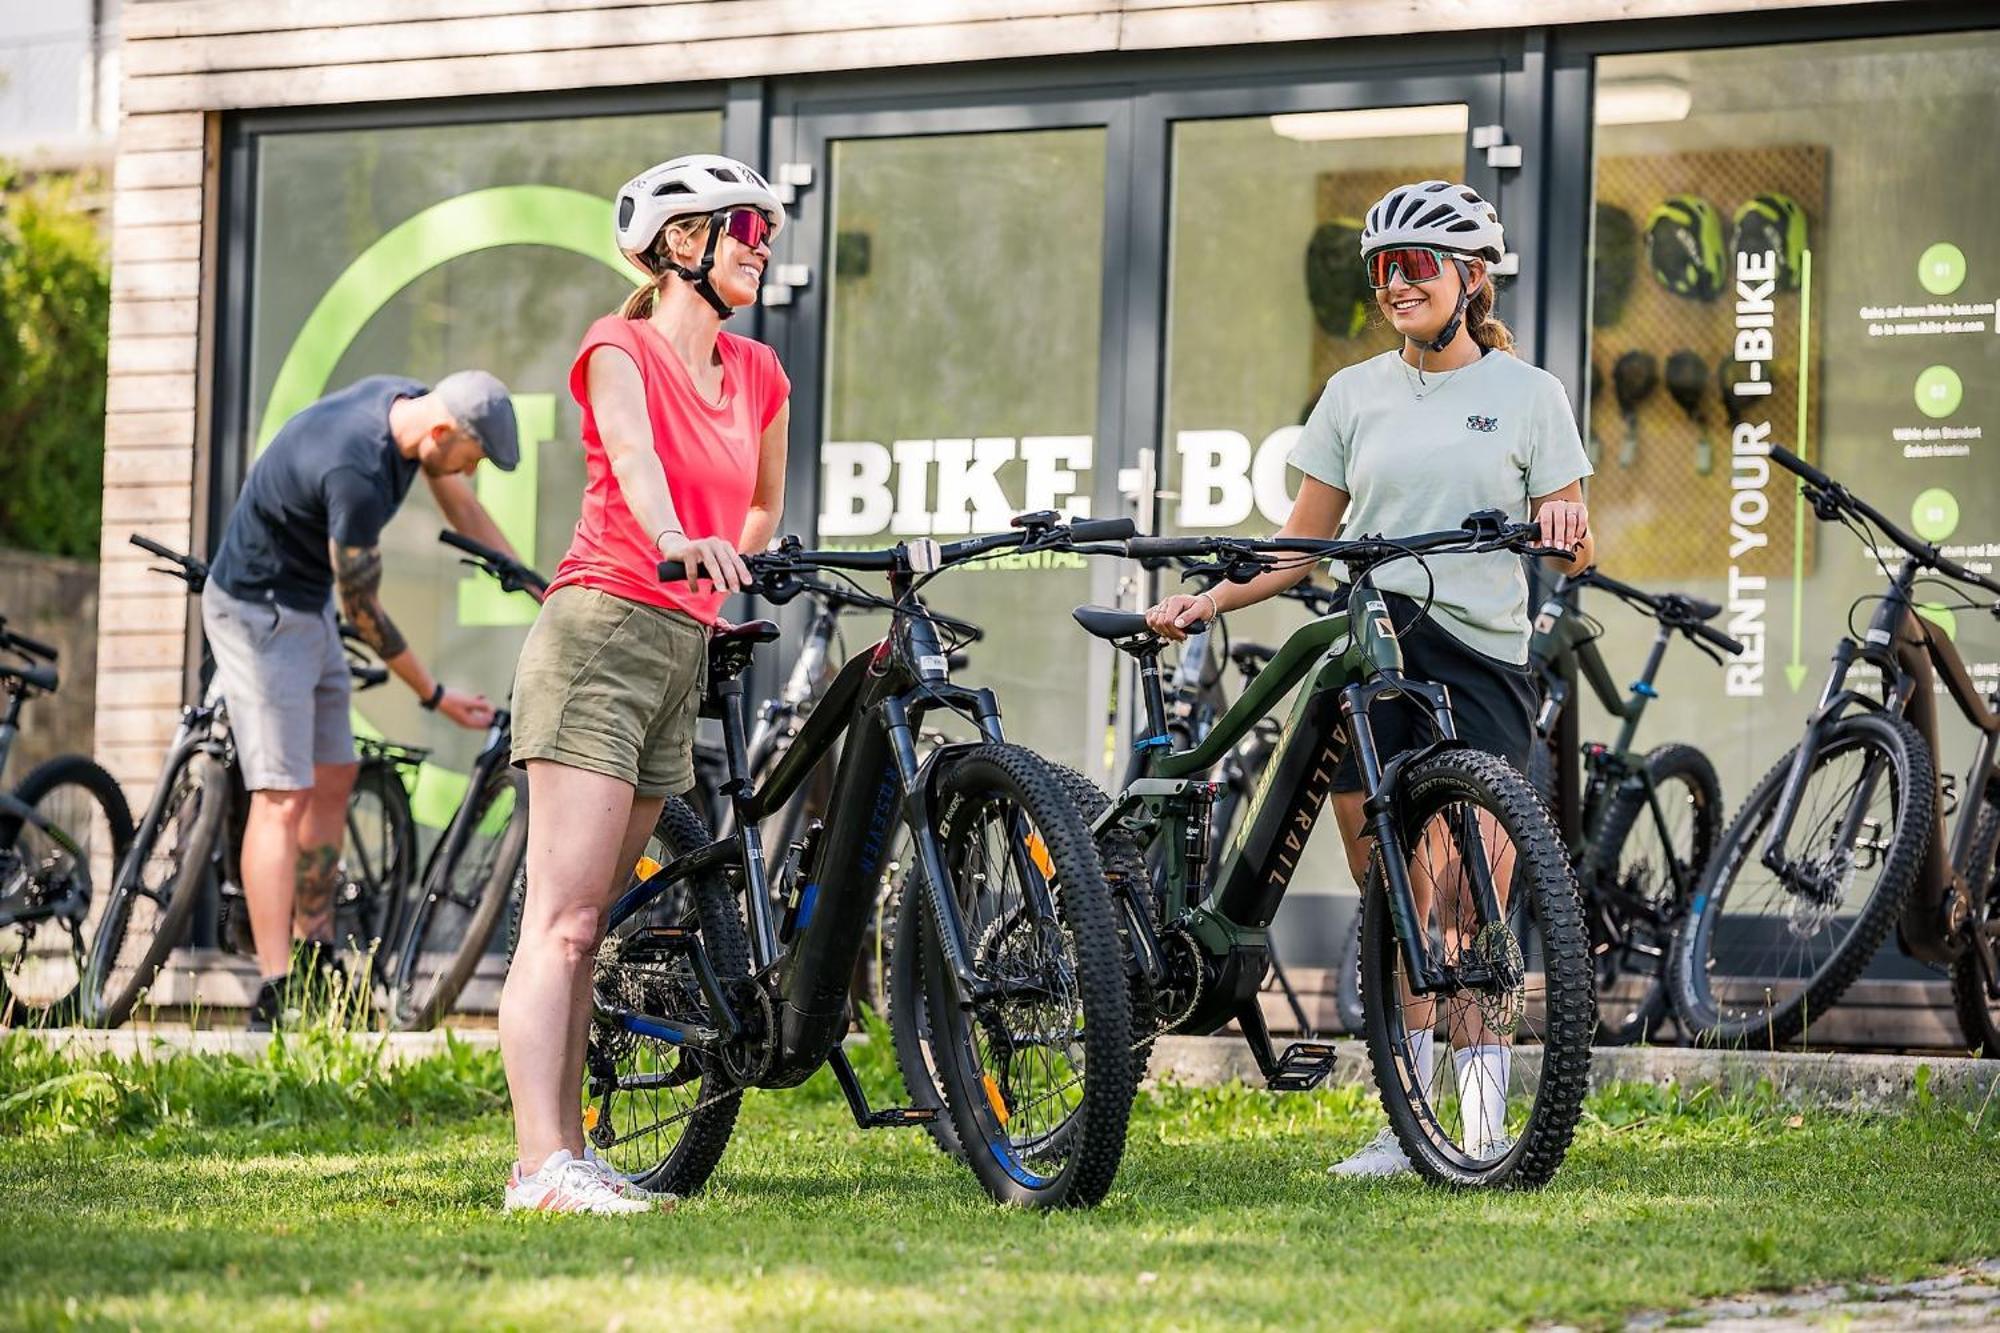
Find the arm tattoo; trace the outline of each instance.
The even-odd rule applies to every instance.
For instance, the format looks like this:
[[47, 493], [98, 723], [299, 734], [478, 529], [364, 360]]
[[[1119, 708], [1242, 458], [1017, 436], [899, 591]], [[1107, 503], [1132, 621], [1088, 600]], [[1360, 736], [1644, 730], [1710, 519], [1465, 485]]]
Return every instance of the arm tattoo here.
[[342, 611], [363, 639], [386, 662], [407, 650], [407, 643], [383, 607], [379, 596], [382, 576], [382, 557], [379, 547], [333, 546], [333, 566]]
[[338, 877], [339, 847], [326, 844], [302, 850], [298, 855], [295, 870], [294, 930], [301, 939], [329, 942], [333, 939], [335, 889]]

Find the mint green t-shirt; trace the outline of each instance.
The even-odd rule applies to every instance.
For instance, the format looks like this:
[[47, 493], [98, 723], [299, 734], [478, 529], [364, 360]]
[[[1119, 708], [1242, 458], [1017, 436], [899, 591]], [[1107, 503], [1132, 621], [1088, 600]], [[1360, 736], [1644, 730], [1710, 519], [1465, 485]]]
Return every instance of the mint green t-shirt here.
[[[1329, 380], [1289, 456], [1293, 467], [1350, 495], [1342, 534], [1404, 536], [1456, 527], [1472, 511], [1497, 508], [1519, 523], [1530, 518], [1530, 499], [1554, 492], [1593, 472], [1560, 381], [1509, 353], [1494, 351], [1455, 371], [1419, 375], [1395, 350], [1340, 370]], [[1433, 618], [1462, 642], [1491, 657], [1523, 665], [1529, 640], [1528, 589], [1522, 560], [1509, 552], [1430, 555]], [[1431, 584], [1415, 560], [1399, 560], [1376, 570], [1375, 586], [1421, 599]]]

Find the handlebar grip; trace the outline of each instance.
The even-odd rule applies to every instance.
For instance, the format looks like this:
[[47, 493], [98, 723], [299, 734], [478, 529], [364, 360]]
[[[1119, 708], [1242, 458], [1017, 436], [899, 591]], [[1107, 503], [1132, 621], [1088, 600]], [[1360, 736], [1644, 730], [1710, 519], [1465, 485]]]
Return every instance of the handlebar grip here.
[[1734, 637], [1703, 624], [1697, 624], [1690, 627], [1692, 632], [1715, 646], [1732, 655], [1741, 655], [1745, 650], [1745, 645]]
[[46, 661], [53, 663], [59, 660], [59, 652], [57, 648], [38, 640], [14, 631], [4, 631], [4, 636], [12, 645]]
[[515, 562], [498, 551], [448, 528], [439, 532], [439, 541], [474, 557], [499, 566], [512, 566]]
[[1129, 518], [1087, 520], [1073, 523], [1068, 527], [1071, 539], [1078, 542], [1121, 541], [1135, 538], [1137, 531], [1134, 521]]
[[141, 534], [132, 533], [129, 539], [130, 543], [158, 557], [178, 563], [186, 559], [181, 554]]
[[350, 675], [358, 688], [363, 689], [373, 688], [385, 684], [389, 677], [389, 672], [385, 667], [359, 664], [349, 664]]
[[1172, 558], [1184, 555], [1198, 555], [1203, 553], [1202, 539], [1181, 537], [1137, 536], [1127, 539], [1127, 555], [1131, 558]]
[[1815, 486], [1824, 489], [1833, 489], [1837, 484], [1826, 474], [1783, 446], [1773, 445], [1768, 452], [1771, 460], [1796, 474]]
[[658, 563], [657, 574], [660, 581], [666, 583], [685, 581], [687, 577], [687, 571], [682, 561], [674, 560], [663, 560]]

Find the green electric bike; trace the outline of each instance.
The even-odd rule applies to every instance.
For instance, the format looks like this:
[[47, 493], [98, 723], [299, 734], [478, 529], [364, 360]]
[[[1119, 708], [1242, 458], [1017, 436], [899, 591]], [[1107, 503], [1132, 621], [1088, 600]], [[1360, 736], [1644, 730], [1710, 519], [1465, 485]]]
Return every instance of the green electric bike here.
[[[1368, 1048], [1391, 1126], [1410, 1159], [1429, 1180], [1460, 1186], [1541, 1185], [1562, 1163], [1586, 1091], [1595, 1011], [1589, 941], [1568, 854], [1544, 806], [1517, 768], [1458, 739], [1449, 689], [1405, 674], [1397, 627], [1371, 572], [1387, 562], [1447, 553], [1569, 554], [1540, 548], [1537, 529], [1482, 510], [1455, 530], [1397, 539], [1134, 538], [1130, 556], [1201, 557], [1193, 572], [1239, 583], [1300, 562], [1339, 561], [1349, 572], [1344, 611], [1316, 619], [1295, 631], [1197, 745], [1175, 749], [1164, 703], [1159, 658], [1163, 645], [1139, 613], [1084, 606], [1074, 613], [1079, 625], [1137, 659], [1147, 732], [1134, 742], [1145, 763], [1093, 822], [1125, 919], [1135, 999], [1150, 1004], [1154, 1032], [1209, 1033], [1235, 1022], [1273, 1090], [1315, 1088], [1333, 1071], [1334, 1047], [1301, 1040], [1275, 1052], [1256, 998], [1270, 963], [1268, 930], [1331, 791], [1340, 759], [1351, 748], [1366, 796], [1363, 817], [1376, 842], [1364, 888], [1361, 969]], [[1214, 765], [1296, 689], [1281, 736], [1227, 843], [1213, 848]], [[1413, 708], [1429, 725], [1429, 742], [1386, 759], [1378, 750], [1370, 717], [1380, 708]], [[1166, 873], [1149, 877], [1143, 867], [1157, 854]]]

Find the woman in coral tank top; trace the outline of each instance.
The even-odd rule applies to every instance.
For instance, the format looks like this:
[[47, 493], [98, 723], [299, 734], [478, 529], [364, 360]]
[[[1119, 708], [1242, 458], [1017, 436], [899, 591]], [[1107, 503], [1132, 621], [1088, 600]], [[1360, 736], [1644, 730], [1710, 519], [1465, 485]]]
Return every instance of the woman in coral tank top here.
[[[692, 745], [702, 691], [707, 637], [725, 597], [749, 581], [739, 552], [764, 550], [778, 528], [784, 499], [789, 382], [770, 347], [721, 331], [731, 312], [756, 301], [772, 238], [785, 222], [781, 203], [759, 173], [729, 158], [704, 155], [672, 159], [636, 177], [619, 191], [614, 222], [621, 251], [649, 277], [618, 313], [598, 320], [585, 334], [569, 379], [581, 416], [588, 478], [573, 541], [522, 652], [513, 699], [513, 759], [529, 777], [527, 889], [519, 942], [500, 1003], [500, 1035], [516, 1123], [518, 1158], [506, 1191], [506, 1207], [611, 1213], [655, 1207], [650, 1195], [605, 1166], [584, 1145], [579, 1094], [591, 1012], [591, 970], [610, 902], [643, 849], [666, 797], [693, 786]], [[663, 558], [684, 562], [690, 581], [665, 586], [655, 572]]]

